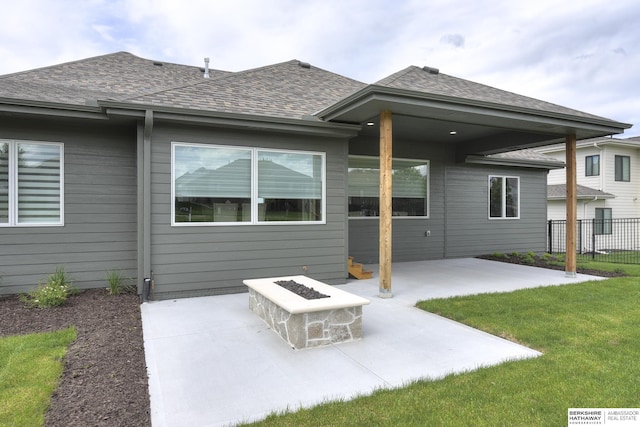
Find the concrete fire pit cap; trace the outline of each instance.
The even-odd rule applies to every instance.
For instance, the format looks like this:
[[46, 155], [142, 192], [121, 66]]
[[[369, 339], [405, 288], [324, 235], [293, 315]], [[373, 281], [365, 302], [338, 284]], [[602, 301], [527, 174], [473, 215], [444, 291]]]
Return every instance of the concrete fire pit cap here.
[[[370, 304], [369, 300], [308, 277], [303, 275], [293, 276], [253, 279], [248, 279], [243, 281], [244, 284], [255, 291], [292, 314], [360, 306]], [[276, 284], [277, 281], [294, 281], [329, 296], [329, 298], [324, 298], [308, 300]]]

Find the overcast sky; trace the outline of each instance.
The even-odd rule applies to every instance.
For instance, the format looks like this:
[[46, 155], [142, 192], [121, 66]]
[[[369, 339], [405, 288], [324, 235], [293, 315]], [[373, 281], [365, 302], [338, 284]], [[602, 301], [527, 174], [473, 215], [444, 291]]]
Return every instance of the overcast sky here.
[[295, 59], [368, 83], [372, 83], [410, 65], [436, 67], [443, 73], [471, 80], [634, 125], [623, 137], [640, 135], [640, 0], [582, 0], [574, 2], [550, 0], [252, 0], [20, 0], [3, 3], [3, 23], [0, 27], [0, 75], [120, 51], [127, 51], [145, 58], [204, 67], [203, 57], [210, 57], [212, 68], [237, 71]]

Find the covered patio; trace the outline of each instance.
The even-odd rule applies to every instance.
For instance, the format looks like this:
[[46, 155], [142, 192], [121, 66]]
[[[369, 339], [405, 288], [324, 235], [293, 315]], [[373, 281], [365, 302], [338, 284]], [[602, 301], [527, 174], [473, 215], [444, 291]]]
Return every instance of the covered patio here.
[[517, 161], [490, 156], [510, 151], [532, 148], [563, 142], [566, 146], [566, 276], [576, 277], [576, 199], [577, 193], [576, 162], [576, 140], [621, 133], [631, 125], [493, 88], [477, 83], [442, 74], [436, 68], [411, 66], [360, 90], [337, 103], [317, 113], [322, 120], [363, 126], [355, 142], [367, 145], [379, 144], [380, 175], [379, 182], [379, 297], [392, 297], [393, 197], [392, 179], [396, 142], [405, 141], [404, 152], [412, 152], [408, 146], [427, 145], [453, 147], [455, 163], [511, 166], [519, 165]]
[[568, 284], [600, 278], [578, 274], [576, 278], [567, 278], [564, 272], [468, 258], [397, 263], [393, 265], [394, 299], [378, 298], [379, 266], [371, 266], [374, 271], [373, 279], [349, 282], [339, 288], [372, 300], [363, 310], [363, 340], [299, 351], [290, 348], [254, 314], [249, 311], [247, 293], [150, 302], [142, 305], [143, 328], [150, 389], [152, 422], [154, 426], [215, 426], [262, 419], [272, 412], [311, 406], [333, 399], [348, 399], [368, 394], [379, 388], [395, 388], [420, 379], [437, 379], [449, 374], [463, 372], [512, 360], [541, 356], [539, 352], [423, 311], [414, 307], [417, 300], [492, 292], [505, 292], [532, 287]]

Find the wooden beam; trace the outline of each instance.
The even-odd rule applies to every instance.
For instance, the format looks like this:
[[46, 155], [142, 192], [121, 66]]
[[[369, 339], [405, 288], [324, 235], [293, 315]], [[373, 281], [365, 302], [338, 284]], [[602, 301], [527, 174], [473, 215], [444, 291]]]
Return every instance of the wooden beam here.
[[392, 246], [392, 115], [391, 111], [386, 110], [380, 113], [380, 181], [379, 196], [380, 204], [379, 208], [380, 212], [379, 229], [379, 256], [380, 278], [379, 293], [380, 297], [387, 298], [392, 297], [391, 282]]
[[567, 277], [576, 277], [576, 256], [577, 208], [577, 187], [576, 164], [576, 135], [568, 135], [566, 138], [566, 248], [565, 271]]

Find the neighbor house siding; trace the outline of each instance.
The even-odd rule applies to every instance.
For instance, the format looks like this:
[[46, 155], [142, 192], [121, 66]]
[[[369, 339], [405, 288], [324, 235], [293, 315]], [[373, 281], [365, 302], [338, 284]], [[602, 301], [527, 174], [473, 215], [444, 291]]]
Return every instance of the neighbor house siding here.
[[[612, 208], [613, 218], [637, 218], [640, 214], [640, 203], [638, 199], [640, 195], [640, 176], [639, 172], [640, 164], [640, 150], [634, 148], [611, 144], [605, 148], [607, 155], [604, 167], [606, 188], [602, 190], [615, 195], [614, 199], [607, 200], [606, 207]], [[626, 156], [630, 157], [630, 181], [615, 181], [615, 156]]]
[[[304, 274], [327, 283], [344, 283], [346, 276], [346, 248], [345, 195], [343, 186], [346, 171], [345, 140], [340, 139], [270, 133], [232, 131], [209, 128], [192, 128], [187, 131], [165, 125], [156, 125], [152, 137], [151, 178], [152, 182], [151, 199], [152, 211], [151, 266], [155, 283], [154, 298], [225, 293], [244, 291], [243, 279]], [[326, 224], [245, 225], [207, 226], [171, 226], [171, 141], [182, 142], [310, 151], [326, 153], [327, 200], [326, 205]]]
[[108, 270], [119, 270], [134, 283], [136, 274], [136, 172], [135, 127], [117, 128], [93, 121], [87, 122], [59, 119], [55, 124], [43, 119], [33, 120], [12, 119], [0, 121], [0, 138], [59, 142], [64, 144], [64, 226], [14, 227], [0, 227], [0, 293], [19, 293], [32, 289], [47, 278], [58, 266], [64, 266], [77, 288], [93, 288], [106, 286], [105, 275]]
[[[447, 220], [445, 257], [464, 257], [497, 252], [544, 252], [546, 247], [546, 224], [547, 206], [542, 201], [546, 200], [546, 170], [505, 168], [494, 167], [490, 168], [469, 165], [465, 166], [451, 166], [446, 169], [446, 214]], [[488, 179], [489, 175], [516, 176], [520, 178], [520, 219], [488, 219]]]

